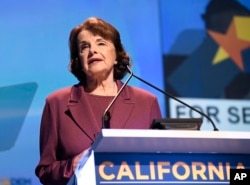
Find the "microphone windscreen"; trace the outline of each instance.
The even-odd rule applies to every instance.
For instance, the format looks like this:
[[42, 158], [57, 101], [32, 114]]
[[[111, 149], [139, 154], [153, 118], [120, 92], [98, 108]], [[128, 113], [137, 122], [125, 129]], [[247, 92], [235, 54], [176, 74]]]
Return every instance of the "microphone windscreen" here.
[[129, 61], [125, 59], [123, 59], [121, 63], [123, 64], [121, 65], [128, 66], [129, 66]]
[[129, 66], [129, 61], [128, 61], [124, 59], [120, 62], [118, 62], [117, 66], [118, 64], [118, 69], [122, 71], [126, 71], [127, 69], [128, 64]]

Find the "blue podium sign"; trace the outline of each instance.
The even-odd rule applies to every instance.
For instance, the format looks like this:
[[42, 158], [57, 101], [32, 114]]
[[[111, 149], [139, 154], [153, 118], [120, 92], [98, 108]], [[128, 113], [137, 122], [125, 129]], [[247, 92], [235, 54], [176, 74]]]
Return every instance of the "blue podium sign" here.
[[156, 184], [215, 184], [229, 184], [230, 178], [230, 169], [239, 168], [250, 168], [250, 155], [240, 154], [220, 154], [176, 153], [100, 153], [95, 153], [96, 179], [97, 184], [105, 184], [109, 185], [116, 184], [133, 184], [131, 185]]
[[230, 169], [250, 169], [250, 132], [236, 132], [208, 131], [146, 130], [107, 129], [103, 129], [92, 146], [91, 154], [85, 165], [75, 173], [75, 184], [82, 184], [88, 182], [92, 185], [99, 185], [103, 184], [108, 185], [112, 185], [117, 184], [122, 185], [171, 184], [183, 184], [187, 185], [202, 184], [230, 184]]

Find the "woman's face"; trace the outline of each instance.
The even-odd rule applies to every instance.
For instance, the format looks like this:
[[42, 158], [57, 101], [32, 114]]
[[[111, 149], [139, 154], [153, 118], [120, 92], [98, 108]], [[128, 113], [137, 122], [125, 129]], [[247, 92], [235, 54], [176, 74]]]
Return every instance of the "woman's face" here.
[[92, 78], [100, 76], [105, 77], [112, 75], [113, 78], [113, 67], [116, 62], [116, 50], [113, 43], [111, 41], [107, 40], [106, 40], [100, 36], [96, 35], [94, 35], [90, 32], [86, 30], [82, 30], [78, 35], [77, 39], [78, 49], [78, 53], [80, 61], [82, 65], [83, 70], [88, 77]]

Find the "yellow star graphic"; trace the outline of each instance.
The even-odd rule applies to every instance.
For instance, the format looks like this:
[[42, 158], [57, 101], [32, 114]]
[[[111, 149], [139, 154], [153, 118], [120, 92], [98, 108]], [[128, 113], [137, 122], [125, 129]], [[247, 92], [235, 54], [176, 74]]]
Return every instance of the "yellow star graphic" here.
[[213, 60], [213, 64], [217, 64], [230, 57], [233, 61], [240, 69], [240, 70], [244, 70], [244, 66], [243, 64], [241, 52], [245, 49], [250, 48], [250, 17], [236, 16], [235, 16], [232, 21], [226, 33], [224, 34], [219, 33], [211, 30], [207, 30], [208, 33], [215, 41], [219, 46], [218, 50]]

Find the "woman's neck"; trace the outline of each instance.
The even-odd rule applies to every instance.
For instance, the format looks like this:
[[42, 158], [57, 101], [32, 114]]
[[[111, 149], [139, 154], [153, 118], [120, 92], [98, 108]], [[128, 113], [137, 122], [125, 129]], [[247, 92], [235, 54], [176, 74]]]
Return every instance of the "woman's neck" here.
[[85, 91], [91, 94], [93, 94], [103, 96], [115, 96], [117, 94], [118, 88], [116, 82], [113, 80], [100, 81], [96, 80], [91, 80], [93, 81], [88, 81], [87, 85], [85, 87]]

